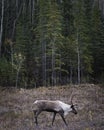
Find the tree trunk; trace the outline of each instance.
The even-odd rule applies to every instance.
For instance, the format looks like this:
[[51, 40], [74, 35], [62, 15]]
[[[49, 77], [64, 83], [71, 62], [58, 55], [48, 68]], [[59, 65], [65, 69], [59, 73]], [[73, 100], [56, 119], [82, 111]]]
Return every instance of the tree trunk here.
[[21, 60], [19, 64], [17, 69], [16, 80], [16, 86], [15, 84], [16, 88], [18, 88], [18, 84], [19, 74], [22, 64], [23, 60]]
[[56, 85], [56, 79], [55, 66], [55, 37], [52, 42], [52, 86]]
[[[46, 86], [46, 41], [44, 39], [44, 32], [43, 31], [45, 30], [41, 30], [40, 40], [42, 47], [42, 76], [43, 82], [43, 86]], [[43, 18], [40, 20], [41, 24], [41, 25], [45, 23], [43, 23]]]
[[103, 18], [104, 16], [104, 0], [99, 0], [99, 5], [101, 12], [102, 10]]
[[18, 11], [18, 0], [16, 0], [16, 15]]
[[80, 79], [81, 81], [80, 74], [80, 51], [79, 46], [78, 33], [78, 29], [77, 31], [77, 53], [78, 63], [78, 67], [77, 65], [78, 69], [78, 76], [77, 74], [78, 78], [77, 76], [78, 80], [78, 84], [80, 84]]
[[[20, 15], [22, 10], [22, 3], [18, 13], [18, 11], [15, 12], [17, 13], [16, 15], [17, 15], [13, 23], [12, 40], [14, 39], [15, 29], [16, 29], [16, 24], [18, 19]], [[16, 6], [18, 6], [16, 5]], [[16, 3], [17, 4], [17, 3]], [[18, 7], [17, 8], [18, 8]]]
[[32, 26], [34, 23], [34, 4], [35, 4], [34, 0], [30, 0], [30, 18]]
[[70, 84], [72, 84], [72, 75], [73, 73], [71, 60], [70, 61]]
[[1, 57], [1, 52], [2, 40], [3, 29], [3, 25], [4, 13], [4, 0], [2, 0], [2, 12], [1, 21], [0, 34], [0, 55]]
[[41, 41], [42, 43], [42, 70], [43, 74], [42, 72], [43, 82], [43, 86], [46, 86], [46, 44], [44, 40], [43, 41], [43, 37]]

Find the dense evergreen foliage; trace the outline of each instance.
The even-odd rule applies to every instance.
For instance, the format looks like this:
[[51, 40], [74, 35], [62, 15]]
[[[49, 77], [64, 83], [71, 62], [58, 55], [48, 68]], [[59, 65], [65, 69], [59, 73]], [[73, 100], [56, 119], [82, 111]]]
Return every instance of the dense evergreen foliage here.
[[102, 83], [104, 78], [104, 8], [104, 4], [103, 0], [42, 0], [1, 0], [0, 3], [0, 86], [5, 86], [26, 87], [24, 88], [43, 86], [50, 86], [66, 84], [73, 83], [86, 83], [90, 82], [97, 83]]

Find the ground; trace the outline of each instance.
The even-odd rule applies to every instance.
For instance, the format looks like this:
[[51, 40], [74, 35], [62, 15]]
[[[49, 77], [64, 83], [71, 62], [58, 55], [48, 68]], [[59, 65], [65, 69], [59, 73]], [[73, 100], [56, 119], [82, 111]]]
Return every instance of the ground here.
[[[65, 86], [49, 87], [47, 88], [43, 87], [32, 89], [27, 89], [29, 90], [23, 89], [16, 89], [12, 88], [8, 89], [4, 89], [0, 88], [0, 130], [104, 130], [104, 115], [103, 111], [104, 105], [103, 107], [104, 95], [104, 86], [97, 85], [91, 84], [84, 84], [82, 85], [69, 85]], [[38, 119], [39, 125], [37, 126], [35, 125], [34, 120], [32, 109], [33, 107], [33, 102], [38, 99], [60, 100], [66, 103], [70, 104], [71, 96], [74, 95], [73, 102], [77, 104], [78, 105], [77, 109], [78, 113], [79, 114], [75, 115], [72, 113], [70, 113], [65, 117], [68, 124], [68, 127], [66, 127], [60, 116], [57, 113], [55, 121], [53, 126], [51, 125], [52, 121], [52, 113], [44, 112], [40, 114]]]

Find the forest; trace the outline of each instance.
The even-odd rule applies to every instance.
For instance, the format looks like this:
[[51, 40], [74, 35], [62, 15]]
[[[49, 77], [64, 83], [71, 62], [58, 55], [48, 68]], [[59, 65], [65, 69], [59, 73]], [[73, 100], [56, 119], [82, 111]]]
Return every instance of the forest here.
[[0, 86], [4, 86], [7, 87], [12, 86], [17, 87], [30, 88], [42, 86], [51, 86], [72, 84], [95, 83], [104, 83], [104, 0], [0, 0]]

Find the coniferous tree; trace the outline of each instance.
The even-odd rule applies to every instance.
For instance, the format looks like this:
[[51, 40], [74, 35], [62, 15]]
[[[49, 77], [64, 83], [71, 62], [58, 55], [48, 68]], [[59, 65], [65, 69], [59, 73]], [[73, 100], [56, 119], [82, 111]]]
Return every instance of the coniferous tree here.
[[74, 32], [74, 23], [73, 8], [73, 2], [68, 0], [64, 0], [62, 3], [63, 20], [63, 30], [62, 32], [65, 40], [63, 40], [63, 44], [62, 49], [61, 47], [63, 54], [62, 52], [63, 60], [63, 61], [65, 65], [63, 67], [65, 71], [66, 69], [66, 76], [65, 76], [67, 80], [66, 82], [68, 82], [72, 83], [74, 72], [73, 72], [75, 68], [75, 64], [74, 66], [76, 58], [75, 46], [76, 46], [73, 38], [74, 34], [73, 36]]
[[[78, 82], [79, 84], [82, 80], [83, 83], [83, 81], [82, 77], [86, 79], [83, 80], [85, 80], [84, 82], [87, 81], [88, 75], [88, 73], [89, 75], [92, 71], [91, 67], [92, 59], [89, 49], [90, 42], [89, 38], [90, 40], [89, 34], [90, 34], [89, 32], [91, 31], [88, 30], [89, 22], [87, 21], [88, 19], [86, 15], [86, 9], [88, 9], [84, 7], [85, 3], [85, 1], [80, 0], [76, 2], [75, 3], [74, 9], [76, 10], [74, 14], [75, 18], [75, 22], [76, 38], [77, 44], [78, 60]], [[89, 2], [88, 0], [87, 2]]]
[[[18, 67], [17, 72], [16, 83], [17, 81], [18, 76], [19, 78], [19, 74], [18, 74], [21, 69], [20, 78], [18, 79], [22, 79], [20, 81], [21, 84], [24, 84], [25, 87], [29, 87], [33, 85], [33, 82], [35, 82], [35, 77], [32, 75], [34, 75], [33, 71], [34, 73], [34, 44], [32, 38], [32, 34], [31, 27], [32, 27], [31, 23], [31, 19], [30, 14], [31, 16], [30, 10], [29, 1], [25, 2], [24, 1], [23, 8], [21, 16], [17, 25], [16, 36], [16, 43], [14, 48], [15, 50], [14, 55], [15, 57], [15, 54], [17, 59], [14, 59], [18, 61], [17, 65]], [[19, 58], [19, 62], [18, 60]], [[22, 66], [22, 70], [21, 68]]]
[[[51, 1], [47, 0], [48, 1], [39, 1], [39, 20], [37, 28], [36, 27], [37, 32], [38, 32], [36, 37], [38, 38], [39, 36], [39, 40], [38, 41], [42, 48], [42, 54], [41, 52], [42, 58], [42, 73], [43, 85], [46, 86], [46, 85], [52, 83], [52, 85], [55, 85], [56, 83], [55, 78], [56, 80], [56, 55], [57, 45], [59, 45], [61, 32], [61, 23], [60, 18], [61, 16], [59, 10], [58, 12], [58, 7], [56, 2], [55, 1]], [[54, 11], [53, 9], [54, 7]], [[48, 83], [47, 82], [48, 80]]]
[[[58, 71], [61, 71], [60, 64], [61, 64], [60, 57], [60, 49], [59, 51], [58, 46], [60, 46], [61, 42], [61, 36], [62, 38], [61, 31], [61, 16], [60, 12], [61, 13], [57, 4], [55, 1], [52, 1], [48, 3], [50, 4], [49, 7], [49, 15], [48, 13], [49, 17], [47, 26], [47, 36], [48, 44], [47, 53], [48, 57], [49, 57], [52, 59], [50, 60], [52, 65], [50, 69], [51, 71], [51, 78], [52, 86], [57, 84], [55, 83], [58, 81], [56, 81], [58, 77], [57, 76]], [[51, 55], [50, 56], [50, 51], [51, 51]], [[54, 11], [53, 9], [54, 7]]]
[[104, 20], [101, 14], [101, 12], [99, 8], [99, 4], [97, 0], [94, 4], [92, 12], [92, 34], [94, 35], [91, 35], [92, 41], [92, 52], [94, 61], [93, 66], [93, 71], [94, 71], [93, 73], [95, 78], [95, 82], [100, 82], [100, 80], [104, 81], [102, 80], [104, 77], [104, 57], [103, 59], [104, 55], [104, 22], [103, 22]]
[[3, 31], [3, 27], [4, 15], [4, 0], [2, 0], [2, 8], [1, 15], [1, 19], [0, 24], [1, 22], [0, 27], [0, 55], [1, 57], [1, 52], [2, 40]]

